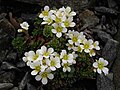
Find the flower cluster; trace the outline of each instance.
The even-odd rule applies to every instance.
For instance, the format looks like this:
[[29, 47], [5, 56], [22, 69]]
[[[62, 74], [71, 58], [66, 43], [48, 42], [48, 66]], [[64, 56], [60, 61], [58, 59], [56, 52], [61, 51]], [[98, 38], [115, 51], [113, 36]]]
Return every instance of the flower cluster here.
[[32, 51], [27, 52], [23, 55], [25, 55], [25, 57], [23, 57], [23, 61], [27, 63], [27, 67], [28, 66], [32, 69], [34, 70], [31, 73], [31, 75], [36, 75], [35, 79], [38, 81], [42, 79], [42, 83], [45, 84], [47, 84], [48, 80], [47, 82], [47, 78], [52, 79], [54, 78], [54, 74], [53, 76], [52, 71], [54, 71], [58, 69], [59, 68], [63, 67], [63, 72], [67, 72], [66, 71], [70, 72], [71, 70], [70, 65], [74, 64], [75, 62], [74, 60], [75, 58], [72, 53], [67, 53], [67, 51], [66, 50], [62, 50], [60, 54], [60, 56], [58, 53], [54, 52], [54, 49], [52, 48], [48, 48], [48, 50], [46, 46], [42, 46], [40, 50], [39, 48], [36, 52]]
[[50, 10], [49, 7], [50, 6], [45, 6], [44, 8], [44, 12], [43, 10], [42, 12], [39, 16], [41, 19], [42, 17], [44, 21], [40, 24], [45, 24], [52, 25], [53, 26], [52, 33], [56, 34], [56, 35], [59, 39], [62, 35], [62, 33], [66, 33], [67, 32], [67, 28], [70, 27], [74, 27], [76, 25], [73, 21], [73, 16], [77, 15], [76, 14], [73, 10], [72, 12], [70, 7], [65, 7], [67, 8], [63, 7], [59, 9], [54, 10]]
[[68, 50], [73, 50], [75, 52], [79, 52], [80, 53], [84, 51], [85, 53], [89, 53], [90, 57], [91, 57], [96, 55], [95, 50], [100, 50], [99, 43], [100, 42], [96, 41], [95, 42], [91, 39], [87, 39], [85, 35], [84, 36], [83, 32], [74, 31], [73, 29], [73, 31], [69, 30], [68, 33], [66, 33], [68, 39], [68, 43], [66, 45], [68, 46]]
[[[40, 81], [44, 84], [47, 84], [48, 80], [49, 79], [53, 79], [54, 77], [53, 71], [54, 72], [60, 68], [62, 68], [62, 71], [65, 72], [69, 72], [71, 71], [71, 67], [72, 65], [77, 63], [77, 57], [80, 58], [79, 55], [83, 52], [87, 54], [89, 54], [90, 57], [92, 57], [96, 55], [96, 50], [100, 50], [99, 43], [98, 41], [94, 41], [91, 39], [87, 39], [89, 38], [85, 36], [83, 32], [79, 32], [74, 30], [68, 30], [68, 27], [74, 27], [75, 25], [75, 23], [73, 21], [73, 16], [77, 15], [76, 14], [75, 12], [71, 11], [71, 8], [69, 7], [63, 7], [59, 9], [54, 10], [50, 10], [48, 6], [45, 6], [43, 11], [42, 12], [39, 16], [41, 18], [43, 18], [43, 22], [40, 24], [46, 24], [50, 26], [53, 26], [53, 29], [50, 30], [59, 38], [62, 37], [62, 33], [64, 33], [64, 34], [63, 38], [67, 41], [66, 45], [67, 49], [64, 48], [64, 49], [58, 52], [49, 46], [50, 48], [45, 47], [47, 46], [41, 46], [40, 49], [36, 50], [36, 52], [33, 51], [25, 52], [23, 59], [24, 63], [25, 61], [27, 65], [28, 66], [32, 69], [31, 74], [32, 75], [34, 75], [36, 80], [38, 81], [42, 80]], [[105, 75], [108, 74], [108, 68], [106, 67], [108, 64], [108, 62], [102, 58], [99, 58], [99, 60], [95, 60], [97, 61], [93, 63], [94, 70], [96, 73], [96, 71], [100, 74], [103, 72]], [[28, 24], [26, 21], [19, 25], [21, 26], [22, 30], [28, 30], [29, 25]]]

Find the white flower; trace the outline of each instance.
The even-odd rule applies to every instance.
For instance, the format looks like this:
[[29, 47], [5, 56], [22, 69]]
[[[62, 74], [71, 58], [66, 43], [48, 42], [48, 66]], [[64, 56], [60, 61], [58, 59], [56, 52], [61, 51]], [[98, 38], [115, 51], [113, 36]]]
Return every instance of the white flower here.
[[49, 57], [54, 51], [54, 49], [52, 48], [48, 48], [48, 50], [46, 46], [42, 46], [40, 50], [40, 54], [44, 56], [42, 57], [48, 58], [49, 58]]
[[52, 25], [54, 28], [53, 30], [52, 28], [52, 32], [55, 33], [58, 38], [60, 38], [62, 35], [62, 33], [66, 33], [67, 31], [67, 29], [60, 26], [59, 24], [55, 23]]
[[89, 53], [92, 48], [93, 50], [93, 46], [92, 43], [93, 45], [93, 40], [91, 39], [87, 40], [86, 38], [83, 42], [84, 45], [83, 46], [85, 52], [88, 53]]
[[75, 51], [80, 52], [84, 51], [83, 50], [83, 45], [78, 45], [72, 49]]
[[76, 25], [73, 21], [72, 23], [73, 19], [73, 17], [70, 17], [68, 18], [62, 23], [61, 24], [62, 27], [74, 27]]
[[66, 46], [68, 46], [68, 50], [70, 50], [74, 48], [74, 45], [72, 44], [67, 43]]
[[53, 14], [51, 18], [56, 22], [54, 23], [61, 23], [65, 21], [66, 20], [66, 16], [64, 15], [59, 15], [55, 14], [54, 16]]
[[38, 75], [34, 78], [38, 81], [40, 81], [42, 79], [41, 83], [42, 81], [42, 84], [46, 85], [44, 84], [47, 84], [48, 80], [47, 78], [52, 79], [54, 78], [54, 76], [51, 72], [51, 70], [47, 69], [46, 71], [38, 73], [40, 74]]
[[[24, 22], [20, 24], [21, 28], [25, 30], [28, 30], [29, 28], [29, 24], [26, 22]], [[20, 31], [22, 30], [17, 29]]]
[[75, 31], [71, 31], [73, 32], [69, 32], [68, 37], [69, 35], [70, 40], [67, 41], [71, 44], [79, 45], [80, 43], [80, 37], [79, 32]]
[[97, 55], [96, 54], [94, 50], [92, 48], [89, 53], [90, 57]]
[[27, 55], [27, 59], [30, 61], [34, 61], [33, 62], [38, 60], [42, 60], [43, 58], [44, 57], [40, 54], [40, 50], [38, 50], [40, 49], [36, 50], [36, 54], [34, 51], [29, 51]]
[[49, 25], [53, 23], [53, 21], [51, 17], [53, 16], [51, 15], [47, 16], [49, 17], [44, 17], [43, 19], [44, 21], [40, 24], [48, 24]]
[[67, 54], [67, 51], [66, 50], [62, 50], [61, 55], [60, 53], [60, 58], [61, 58], [63, 63], [68, 63], [66, 62], [70, 63], [73, 63], [73, 55], [71, 54]]
[[73, 58], [73, 64], [76, 64], [76, 59], [78, 56], [79, 55], [74, 52], [72, 52]]
[[99, 43], [100, 42], [96, 41], [93, 43], [94, 49], [99, 50], [100, 50]]
[[43, 10], [42, 13], [38, 16], [41, 18], [47, 17], [49, 14], [49, 6], [45, 6], [44, 8], [44, 12]]
[[64, 12], [67, 17], [71, 17], [76, 15], [76, 12], [70, 10], [72, 9], [69, 7], [65, 7], [67, 8], [63, 7], [59, 9], [59, 10]]
[[42, 73], [45, 69], [45, 67], [41, 65], [40, 66], [40, 61], [36, 61], [29, 66], [31, 67], [29, 68], [34, 69], [31, 73], [31, 75], [37, 75], [39, 71], [40, 72], [41, 71]]
[[97, 60], [97, 61], [93, 63], [93, 67], [96, 69], [99, 74], [101, 74], [103, 72], [105, 75], [108, 74], [109, 69], [106, 67], [104, 67], [108, 65], [108, 61], [103, 59], [104, 58], [99, 58], [99, 60]]
[[70, 65], [72, 64], [68, 63], [62, 63], [63, 68], [63, 72], [67, 72], [66, 71], [70, 72], [71, 70]]
[[61, 67], [60, 63], [60, 59], [57, 57], [52, 57], [51, 55], [50, 60], [47, 60], [47, 64], [49, 65], [51, 70], [54, 71], [57, 69], [55, 68], [60, 68]]

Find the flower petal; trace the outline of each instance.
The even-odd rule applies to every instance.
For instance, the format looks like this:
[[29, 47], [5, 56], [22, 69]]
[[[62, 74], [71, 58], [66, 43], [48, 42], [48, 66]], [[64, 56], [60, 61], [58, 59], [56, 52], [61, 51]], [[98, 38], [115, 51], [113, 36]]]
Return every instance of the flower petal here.
[[98, 68], [98, 64], [99, 63], [95, 62], [93, 63], [93, 67]]
[[54, 75], [52, 74], [48, 74], [48, 78], [51, 79], [55, 78], [54, 77]]
[[60, 33], [57, 33], [56, 35], [59, 39], [62, 35], [61, 31]]
[[31, 73], [31, 75], [36, 75], [38, 72], [35, 70], [34, 69]]
[[44, 85], [47, 84], [48, 81], [47, 78], [42, 78], [42, 82]]
[[102, 73], [101, 69], [98, 68], [97, 71], [100, 75]]
[[38, 81], [40, 81], [42, 77], [39, 75], [38, 75], [34, 78]]

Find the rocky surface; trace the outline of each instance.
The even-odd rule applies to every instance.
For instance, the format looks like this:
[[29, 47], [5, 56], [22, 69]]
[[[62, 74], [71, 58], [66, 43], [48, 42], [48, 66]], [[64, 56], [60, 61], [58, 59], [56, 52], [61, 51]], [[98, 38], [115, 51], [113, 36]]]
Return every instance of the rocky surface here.
[[[48, 5], [51, 7], [55, 6], [58, 7], [63, 6], [63, 5], [72, 7], [73, 10], [77, 11], [77, 14], [80, 14], [78, 20], [83, 23], [82, 27], [80, 22], [77, 28], [82, 28], [79, 30], [83, 30], [88, 29], [88, 31], [95, 34], [101, 42], [103, 44], [102, 55], [105, 59], [109, 61], [110, 65], [109, 63], [110, 74], [106, 76], [102, 75], [98, 75], [97, 78], [97, 89], [100, 90], [119, 90], [120, 88], [120, 60], [120, 49], [118, 52], [118, 47], [120, 47], [120, 45], [118, 41], [120, 41], [120, 23], [119, 12], [117, 11], [120, 5], [120, 1], [118, 0], [102, 0], [98, 2], [97, 1], [97, 0], [50, 0], [13, 0], [15, 1], [0, 0], [1, 5], [0, 10], [0, 90], [24, 90], [22, 89], [29, 90], [40, 90], [30, 83], [29, 84], [30, 79], [30, 75], [27, 71], [27, 69], [25, 63], [20, 59], [18, 59], [18, 56], [16, 52], [11, 50], [11, 42], [15, 35], [16, 30], [15, 30], [17, 25], [14, 16], [18, 16], [20, 20], [33, 21], [42, 6], [43, 7], [44, 5]], [[9, 16], [11, 11], [12, 11], [14, 15], [10, 18]], [[115, 41], [113, 36], [115, 36], [116, 40]], [[19, 78], [18, 79], [18, 74], [20, 74]], [[18, 83], [15, 83], [15, 79], [16, 81]], [[112, 75], [111, 71], [112, 72], [114, 73]], [[119, 28], [117, 31], [117, 27]], [[24, 66], [24, 70], [22, 69]], [[16, 2], [15, 3], [15, 4], [12, 3]], [[86, 90], [85, 87], [84, 90]], [[116, 58], [117, 55], [117, 60]]]

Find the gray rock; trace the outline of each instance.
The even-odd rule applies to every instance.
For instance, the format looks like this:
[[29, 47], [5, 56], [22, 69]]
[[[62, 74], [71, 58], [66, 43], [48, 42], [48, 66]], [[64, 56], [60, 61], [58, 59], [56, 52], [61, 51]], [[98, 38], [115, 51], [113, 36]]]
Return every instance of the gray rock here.
[[1, 15], [0, 13], [0, 20], [6, 17], [7, 14], [6, 13], [2, 13]]
[[101, 6], [102, 7], [95, 7], [95, 9], [97, 12], [109, 14], [117, 15], [118, 11], [117, 11], [114, 9]]
[[20, 89], [18, 90], [23, 90], [27, 84], [30, 80], [30, 74], [27, 72], [21, 82], [18, 88]]
[[31, 21], [35, 20], [35, 19], [37, 16], [37, 14], [23, 14], [25, 13], [21, 14], [21, 17], [22, 19], [27, 21]]
[[111, 35], [101, 30], [97, 29], [91, 29], [91, 31], [96, 32], [98, 36], [102, 41], [106, 43], [108, 40], [108, 39], [112, 39]]
[[15, 70], [19, 71], [19, 69], [11, 64], [7, 62], [2, 62], [1, 69], [4, 70]]
[[18, 87], [12, 87], [14, 88], [10, 89], [11, 90], [19, 90]]
[[0, 71], [0, 83], [12, 83], [14, 81], [15, 77], [15, 74], [12, 70], [11, 72], [9, 71], [10, 72], [4, 71]]
[[13, 84], [11, 83], [0, 83], [0, 90], [10, 90], [13, 86]]
[[14, 62], [15, 62], [17, 57], [17, 53], [13, 52], [9, 52], [9, 54], [7, 56], [7, 61]]
[[102, 55], [105, 59], [109, 61], [109, 67], [110, 69], [117, 55], [118, 48], [119, 42], [115, 40], [111, 39], [109, 39], [104, 47], [102, 51]]
[[0, 22], [0, 49], [3, 50], [8, 49], [10, 44], [11, 44], [12, 39], [15, 35], [15, 29], [14, 28], [8, 20], [4, 18], [5, 19], [1, 19]]
[[6, 59], [6, 55], [8, 52], [8, 50], [4, 51], [6, 50], [1, 50], [0, 53], [0, 63], [1, 63]]
[[17, 63], [17, 67], [21, 68], [26, 66], [26, 63], [23, 61], [21, 61]]
[[81, 13], [80, 13], [79, 17], [82, 23], [84, 24], [82, 28], [80, 29], [83, 30], [87, 28], [91, 28], [96, 26], [99, 22], [99, 18], [93, 14], [95, 13], [89, 10], [86, 10], [84, 11]]
[[36, 90], [38, 89], [34, 86], [28, 83], [27, 84], [27, 90]]
[[114, 87], [113, 81], [106, 76], [102, 74], [101, 75], [97, 75], [97, 90], [115, 90], [115, 85]]

